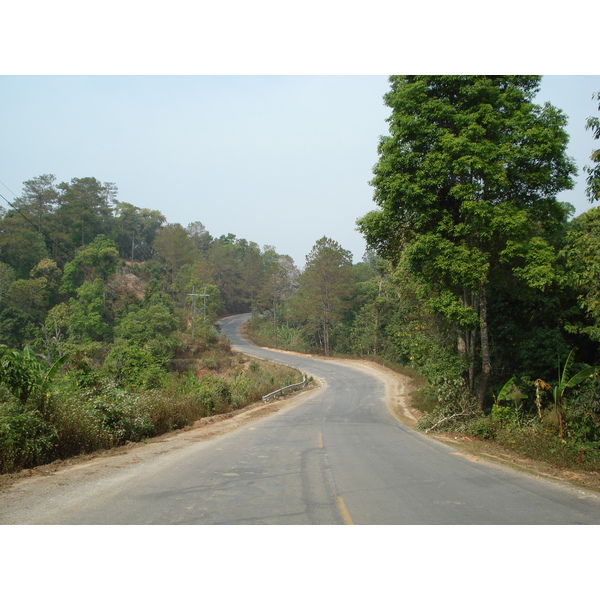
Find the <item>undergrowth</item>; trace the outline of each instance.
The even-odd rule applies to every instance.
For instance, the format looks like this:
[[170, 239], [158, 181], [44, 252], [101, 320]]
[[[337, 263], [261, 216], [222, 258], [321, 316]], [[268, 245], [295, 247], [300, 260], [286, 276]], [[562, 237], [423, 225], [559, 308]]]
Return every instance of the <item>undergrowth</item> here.
[[202, 418], [233, 411], [252, 404], [271, 392], [302, 380], [302, 374], [289, 367], [249, 358], [229, 351], [229, 343], [220, 342], [197, 350], [186, 346], [186, 354], [194, 358], [179, 359], [178, 368], [161, 376], [160, 385], [146, 386], [147, 377], [132, 378], [122, 375], [118, 381], [97, 370], [98, 376], [82, 378], [78, 372], [65, 372], [41, 395], [33, 392], [24, 400], [14, 395], [7, 385], [0, 384], [0, 473], [7, 473], [78, 455], [138, 441], [188, 426]]

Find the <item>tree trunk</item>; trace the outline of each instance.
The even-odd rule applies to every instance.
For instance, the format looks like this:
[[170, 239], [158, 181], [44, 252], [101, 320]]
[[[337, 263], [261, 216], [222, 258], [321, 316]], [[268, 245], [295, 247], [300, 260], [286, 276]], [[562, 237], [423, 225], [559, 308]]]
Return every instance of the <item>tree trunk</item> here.
[[375, 327], [374, 337], [373, 350], [373, 355], [377, 357], [378, 345], [378, 339], [379, 317], [379, 310], [376, 310]]
[[[459, 353], [466, 357], [468, 364], [467, 370], [462, 377], [467, 381], [469, 392], [474, 393], [475, 355], [476, 342], [475, 344], [476, 331], [472, 330], [457, 330], [457, 348]], [[462, 306], [466, 308], [471, 308], [477, 312], [478, 306], [477, 298], [466, 288], [464, 288], [461, 300]]]
[[276, 308], [277, 306], [275, 302], [273, 304], [273, 317], [274, 337], [274, 345], [276, 349], [278, 347], [277, 338], [277, 325], [276, 312]]
[[329, 324], [327, 316], [325, 316], [324, 319], [323, 323], [324, 343], [324, 350], [325, 356], [329, 356]]
[[491, 365], [489, 343], [488, 325], [487, 318], [487, 310], [486, 287], [482, 284], [480, 290], [479, 312], [480, 318], [481, 355], [482, 366], [477, 397], [480, 408], [483, 409], [484, 399], [486, 394], [491, 372]]

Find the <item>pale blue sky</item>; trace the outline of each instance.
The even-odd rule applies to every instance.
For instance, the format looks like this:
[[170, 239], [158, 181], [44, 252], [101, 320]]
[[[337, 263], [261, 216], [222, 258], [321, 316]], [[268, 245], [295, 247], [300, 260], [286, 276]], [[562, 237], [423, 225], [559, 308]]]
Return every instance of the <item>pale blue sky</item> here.
[[[231, 233], [292, 256], [300, 268], [316, 240], [327, 234], [361, 260], [365, 248], [354, 221], [375, 207], [370, 185], [379, 136], [388, 132], [382, 96], [388, 90], [387, 73], [575, 73], [580, 76], [544, 78], [540, 101], [551, 101], [569, 115], [570, 152], [581, 169], [597, 145], [584, 127], [586, 117], [599, 114], [591, 93], [600, 91], [600, 76], [587, 76], [597, 71], [597, 21], [587, 0], [571, 0], [567, 12], [517, 0], [505, 0], [501, 8], [472, 1], [413, 3], [371, 0], [368, 4], [334, 0], [283, 3], [277, 0], [231, 0], [225, 3], [172, 0], [168, 5], [130, 0], [106, 0], [101, 5], [76, 3], [72, 0], [26, 0], [3, 7], [3, 34], [0, 39], [0, 180], [18, 195], [25, 180], [51, 172], [60, 181], [89, 176], [118, 185], [119, 200], [162, 211], [170, 222], [202, 221], [213, 236]], [[578, 213], [589, 208], [581, 182], [562, 198], [575, 205]], [[10, 199], [12, 195], [0, 184], [0, 191]]]
[[[4, 76], [0, 80], [2, 146], [0, 150], [0, 181], [19, 196], [24, 181], [49, 172], [60, 181], [89, 176], [118, 185], [118, 200], [161, 211], [169, 222], [185, 225], [201, 220], [213, 236], [231, 233], [260, 245], [273, 244], [278, 252], [291, 255], [300, 267], [315, 241], [324, 235], [333, 238], [360, 260], [365, 249], [361, 235], [355, 231], [355, 220], [373, 208], [370, 171], [377, 160], [378, 136], [387, 133], [386, 116], [390, 113], [381, 99], [389, 86], [385, 76]], [[581, 169], [597, 144], [585, 127], [586, 117], [599, 114], [591, 95], [600, 89], [600, 76], [545, 76], [538, 102], [549, 101], [569, 115], [570, 153]], [[575, 206], [578, 214], [590, 208], [581, 173], [576, 189], [560, 196]], [[13, 197], [2, 185], [0, 189], [9, 200]]]

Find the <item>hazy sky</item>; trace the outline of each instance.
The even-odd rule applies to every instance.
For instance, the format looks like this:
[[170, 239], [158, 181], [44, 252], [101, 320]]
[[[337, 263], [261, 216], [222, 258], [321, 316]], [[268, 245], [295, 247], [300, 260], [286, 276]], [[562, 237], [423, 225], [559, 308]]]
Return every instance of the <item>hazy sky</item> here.
[[[0, 76], [2, 146], [0, 152], [0, 192], [10, 200], [21, 193], [23, 181], [46, 173], [55, 174], [59, 182], [88, 176], [118, 185], [118, 200], [161, 211], [170, 223], [202, 222], [214, 237], [229, 233], [262, 245], [274, 245], [278, 252], [291, 255], [300, 268], [316, 240], [326, 234], [352, 252], [355, 262], [361, 259], [365, 249], [362, 237], [355, 229], [355, 220], [374, 208], [370, 181], [380, 135], [387, 133], [386, 118], [389, 112], [382, 99], [389, 86], [387, 76]], [[586, 117], [598, 114], [598, 104], [590, 97], [600, 89], [600, 76], [545, 76], [538, 102], [549, 101], [569, 115], [570, 153], [581, 169], [597, 144], [585, 127]], [[578, 214], [591, 206], [585, 197], [582, 174], [576, 189], [560, 197], [574, 205]]]

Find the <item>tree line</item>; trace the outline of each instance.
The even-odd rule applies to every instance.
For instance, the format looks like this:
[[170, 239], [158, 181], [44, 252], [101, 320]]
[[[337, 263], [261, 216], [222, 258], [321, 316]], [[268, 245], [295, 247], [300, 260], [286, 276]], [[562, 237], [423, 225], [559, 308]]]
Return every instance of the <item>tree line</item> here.
[[[326, 237], [314, 246], [297, 289], [279, 309], [280, 316], [252, 323], [256, 338], [292, 349], [382, 358], [396, 365], [412, 366], [422, 377], [421, 406], [427, 413], [420, 426], [428, 430], [447, 428], [520, 444], [593, 464], [600, 456], [600, 380], [596, 366], [600, 364], [600, 208], [594, 207], [574, 219], [574, 207], [557, 199], [559, 192], [572, 188], [577, 166], [567, 154], [566, 115], [548, 103], [542, 106], [533, 103], [542, 78], [535, 76], [393, 76], [384, 102], [390, 107], [389, 134], [381, 138], [372, 183], [376, 208], [356, 221], [370, 248], [362, 263], [352, 265], [347, 252]], [[592, 167], [586, 166], [588, 200], [598, 201], [600, 151], [591, 154]], [[599, 140], [600, 122], [591, 116], [585, 125]]]
[[[161, 213], [119, 201], [116, 185], [86, 178], [56, 184], [54, 176], [44, 175], [25, 182], [21, 195], [0, 216], [0, 359], [4, 361], [0, 408], [19, 405], [19, 418], [29, 410], [40, 410], [41, 394], [33, 407], [27, 404], [29, 382], [38, 381], [38, 392], [58, 373], [67, 374], [74, 390], [113, 390], [133, 391], [163, 389], [170, 373], [203, 348], [219, 345], [209, 326], [220, 315], [252, 311], [248, 333], [259, 343], [302, 352], [370, 358], [418, 374], [423, 383], [418, 395], [423, 430], [449, 428], [574, 460], [592, 465], [600, 456], [600, 384], [594, 365], [600, 364], [600, 209], [596, 207], [573, 219], [573, 207], [556, 199], [559, 192], [572, 187], [576, 166], [567, 155], [566, 116], [550, 104], [535, 105], [539, 76], [393, 76], [384, 102], [390, 107], [389, 134], [381, 138], [372, 183], [377, 208], [356, 221], [370, 248], [358, 263], [338, 242], [325, 236], [316, 241], [301, 273], [290, 257], [230, 234], [214, 238], [199, 221], [187, 225], [169, 224]], [[600, 157], [597, 151], [586, 169], [588, 199], [597, 201]], [[586, 125], [599, 140], [600, 122], [591, 116]], [[19, 376], [28, 364], [29, 379]]]
[[[274, 247], [261, 248], [256, 244], [229, 234], [214, 238], [199, 221], [184, 226], [168, 222], [159, 211], [136, 207], [117, 199], [117, 187], [112, 183], [102, 183], [94, 178], [77, 178], [68, 183], [57, 183], [53, 175], [43, 175], [24, 182], [23, 193], [0, 212], [0, 343], [16, 347], [27, 345], [50, 356], [61, 352], [56, 340], [76, 342], [112, 342], [123, 320], [141, 305], [134, 286], [128, 290], [126, 282], [139, 281], [145, 294], [161, 296], [174, 319], [178, 310], [181, 318], [200, 305], [208, 321], [224, 314], [248, 311], [254, 306], [261, 307], [273, 286], [283, 289], [294, 282], [298, 272], [291, 258], [277, 253]], [[191, 294], [207, 294], [201, 300]]]
[[89, 177], [58, 183], [53, 175], [43, 175], [24, 182], [22, 193], [0, 212], [0, 473], [161, 433], [209, 415], [237, 408], [293, 381], [294, 372], [232, 356], [228, 343], [211, 328], [217, 318], [226, 314], [262, 309], [296, 282], [297, 270], [291, 258], [231, 234], [213, 238], [200, 221], [184, 226], [167, 222], [162, 213], [119, 201], [117, 186]]

